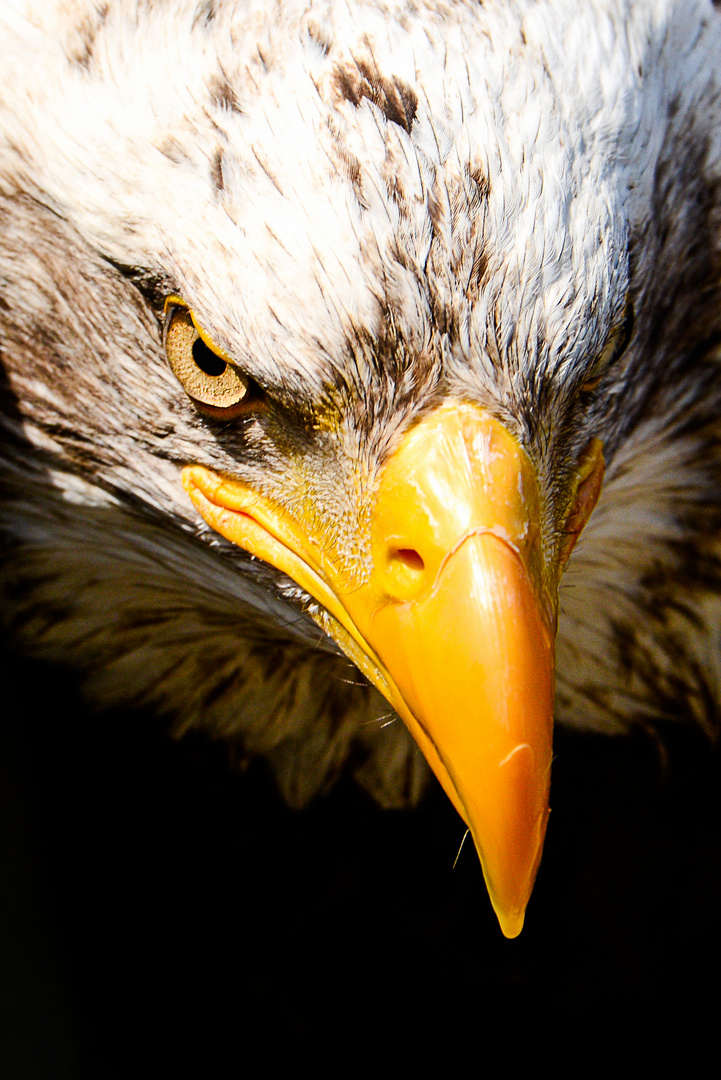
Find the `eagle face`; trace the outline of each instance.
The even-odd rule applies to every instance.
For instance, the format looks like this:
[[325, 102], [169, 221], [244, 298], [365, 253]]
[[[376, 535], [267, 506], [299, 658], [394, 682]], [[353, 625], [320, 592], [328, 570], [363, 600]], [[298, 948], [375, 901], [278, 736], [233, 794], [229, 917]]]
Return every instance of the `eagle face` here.
[[[136, 700], [177, 716], [178, 731], [198, 724], [271, 760], [287, 797], [300, 804], [337, 772], [354, 746], [364, 749], [358, 778], [389, 806], [417, 798], [424, 776], [409, 731], [471, 830], [504, 933], [518, 934], [539, 861], [548, 811], [552, 719], [609, 730], [683, 711], [712, 730], [716, 720], [719, 490], [717, 345], [719, 332], [719, 17], [707, 2], [620, 3], [423, 4], [410, 22], [402, 4], [283, 4], [270, 16], [262, 3], [176, 3], [171, 12], [123, 2], [50, 5], [28, 0], [0, 12], [10, 77], [2, 93], [2, 331], [5, 368], [5, 532], [12, 551], [5, 577], [15, 632], [33, 649], [86, 667], [91, 691], [100, 701]], [[405, 723], [388, 725], [381, 694]], [[370, 684], [352, 685], [347, 656]]]

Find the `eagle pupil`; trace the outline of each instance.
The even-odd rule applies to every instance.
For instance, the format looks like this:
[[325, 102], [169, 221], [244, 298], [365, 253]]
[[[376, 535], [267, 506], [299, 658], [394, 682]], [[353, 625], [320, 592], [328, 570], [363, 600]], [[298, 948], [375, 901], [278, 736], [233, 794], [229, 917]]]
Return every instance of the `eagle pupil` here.
[[193, 358], [197, 366], [207, 375], [213, 377], [217, 377], [223, 374], [227, 365], [225, 361], [206, 346], [206, 345], [199, 336], [194, 342], [192, 347]]

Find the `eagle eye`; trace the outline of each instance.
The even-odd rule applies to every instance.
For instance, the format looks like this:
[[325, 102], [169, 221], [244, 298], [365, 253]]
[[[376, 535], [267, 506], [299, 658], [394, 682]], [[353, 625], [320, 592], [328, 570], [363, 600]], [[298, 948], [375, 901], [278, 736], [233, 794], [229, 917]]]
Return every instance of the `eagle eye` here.
[[173, 298], [166, 305], [166, 321], [164, 339], [166, 354], [171, 369], [189, 397], [199, 404], [215, 410], [231, 409], [243, 401], [248, 393], [250, 380], [233, 366], [209, 341], [206, 334], [201, 332], [188, 308]]

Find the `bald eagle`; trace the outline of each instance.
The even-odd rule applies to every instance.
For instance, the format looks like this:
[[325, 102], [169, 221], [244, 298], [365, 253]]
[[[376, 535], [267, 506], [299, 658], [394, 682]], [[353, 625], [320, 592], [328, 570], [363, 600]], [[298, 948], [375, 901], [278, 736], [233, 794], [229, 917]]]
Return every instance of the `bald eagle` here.
[[3, 367], [3, 583], [7, 623], [25, 650], [81, 668], [92, 701], [147, 705], [172, 718], [177, 734], [197, 726], [269, 762], [289, 803], [302, 806], [350, 762], [356, 778], [386, 807], [416, 802], [431, 767], [470, 830], [503, 932], [518, 935], [539, 863], [548, 815], [553, 722], [610, 733], [671, 717], [691, 718], [712, 735], [718, 726], [721, 490], [719, 347], [721, 324], [721, 19], [710, 0], [517, 0], [396, 2], [180, 0], [171, 6], [125, 0], [4, 0], [0, 10], [4, 79], [0, 94], [0, 326]]

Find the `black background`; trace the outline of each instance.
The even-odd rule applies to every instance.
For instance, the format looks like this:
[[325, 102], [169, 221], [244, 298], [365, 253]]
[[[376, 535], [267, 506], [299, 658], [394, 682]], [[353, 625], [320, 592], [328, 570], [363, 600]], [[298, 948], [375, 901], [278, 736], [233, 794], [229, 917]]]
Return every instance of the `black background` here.
[[689, 1041], [716, 1021], [721, 902], [721, 795], [719, 754], [697, 731], [670, 725], [660, 739], [646, 733], [615, 739], [557, 733], [550, 822], [545, 854], [523, 935], [509, 943], [499, 932], [470, 843], [452, 869], [463, 827], [444, 795], [435, 785], [417, 812], [385, 813], [345, 780], [306, 811], [294, 814], [281, 803], [261, 762], [241, 774], [230, 769], [223, 749], [197, 736], [174, 742], [151, 716], [87, 712], [66, 672], [13, 657], [4, 651], [0, 803], [2, 1005], [0, 1074], [10, 1080], [168, 1076], [181, 1069], [205, 1077], [240, 1075], [249, 1061], [271, 1069], [303, 1060], [330, 1061], [342, 1076], [347, 1059], [365, 1053], [384, 1063], [392, 1049], [409, 1063], [436, 1042], [449, 1054], [469, 1041], [477, 1047], [479, 1068], [490, 1045], [556, 1057], [580, 1038], [598, 1054], [628, 1027], [658, 1047], [674, 1033]]

